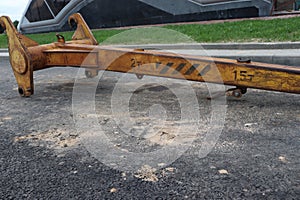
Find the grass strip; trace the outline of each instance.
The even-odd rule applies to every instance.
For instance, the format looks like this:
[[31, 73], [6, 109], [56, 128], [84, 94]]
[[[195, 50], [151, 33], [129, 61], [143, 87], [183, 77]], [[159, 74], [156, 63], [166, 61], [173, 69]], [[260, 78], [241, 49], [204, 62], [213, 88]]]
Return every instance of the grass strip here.
[[[174, 25], [168, 25], [162, 27], [173, 30], [186, 35], [197, 42], [207, 42], [211, 43], [222, 42], [282, 42], [287, 41], [291, 42], [300, 41], [300, 17], [293, 17], [295, 18], [290, 18], [266, 20], [249, 20], [230, 22], [226, 22], [211, 24], [196, 24]], [[113, 36], [127, 30], [111, 29], [104, 30], [94, 30], [92, 31], [96, 39], [100, 43]], [[50, 43], [56, 41], [55, 33], [45, 33], [41, 34], [28, 34], [27, 36], [38, 42], [40, 44]], [[7, 48], [7, 39], [5, 34], [0, 34], [0, 48]], [[63, 32], [62, 34], [66, 40], [70, 40], [73, 32]]]

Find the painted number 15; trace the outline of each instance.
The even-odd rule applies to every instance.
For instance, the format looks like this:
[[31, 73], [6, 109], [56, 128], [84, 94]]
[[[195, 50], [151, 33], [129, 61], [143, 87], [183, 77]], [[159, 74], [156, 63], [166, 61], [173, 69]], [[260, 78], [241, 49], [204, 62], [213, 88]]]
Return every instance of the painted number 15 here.
[[249, 73], [246, 71], [241, 71], [235, 70], [234, 72], [234, 76], [235, 80], [240, 81], [252, 81], [254, 77], [254, 75]]

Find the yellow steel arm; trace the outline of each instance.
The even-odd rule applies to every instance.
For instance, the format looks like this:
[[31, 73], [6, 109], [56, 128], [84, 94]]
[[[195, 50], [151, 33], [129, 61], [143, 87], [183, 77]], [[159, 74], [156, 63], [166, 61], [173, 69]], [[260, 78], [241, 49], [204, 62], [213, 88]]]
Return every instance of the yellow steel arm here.
[[17, 32], [8, 17], [1, 17], [0, 22], [7, 32], [9, 44], [10, 61], [19, 87], [19, 93], [23, 96], [30, 96], [33, 92], [33, 80], [32, 73], [34, 71], [56, 66], [86, 67], [90, 76], [96, 75], [97, 70], [104, 70], [135, 73], [140, 78], [144, 75], [148, 75], [184, 79], [195, 81], [217, 83], [235, 86], [238, 88], [233, 91], [234, 96], [240, 96], [245, 93], [247, 88], [253, 88], [300, 94], [300, 68], [247, 61], [204, 57], [187, 55], [181, 56], [176, 54], [142, 50], [136, 50], [103, 46], [97, 46], [97, 42], [86, 24], [80, 14], [73, 14], [68, 21], [71, 24], [77, 23], [77, 29], [73, 36], [72, 41], [66, 42], [62, 35], [57, 35], [58, 41], [52, 44], [40, 45]]

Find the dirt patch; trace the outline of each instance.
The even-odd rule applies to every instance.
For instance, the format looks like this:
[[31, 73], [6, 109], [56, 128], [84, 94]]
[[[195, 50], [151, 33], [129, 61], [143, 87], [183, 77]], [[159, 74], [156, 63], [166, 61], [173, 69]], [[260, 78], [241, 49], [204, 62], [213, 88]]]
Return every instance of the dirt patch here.
[[157, 182], [158, 180], [157, 173], [157, 169], [155, 168], [153, 168], [148, 165], [145, 165], [140, 168], [142, 169], [139, 169], [135, 175], [135, 177], [141, 179], [145, 181], [153, 182]]
[[60, 151], [61, 150], [69, 148], [73, 148], [79, 145], [78, 135], [76, 134], [71, 134], [63, 130], [57, 129], [53, 130], [52, 130], [44, 132], [38, 132], [27, 135], [21, 136], [17, 136], [14, 138], [14, 142], [25, 142], [23, 141], [29, 142], [30, 145], [35, 146], [41, 146]]
[[152, 182], [156, 182], [160, 179], [164, 177], [168, 176], [175, 173], [176, 171], [177, 170], [173, 167], [167, 167], [163, 169], [159, 170], [148, 165], [143, 165], [134, 175], [135, 177], [144, 180], [142, 181]]

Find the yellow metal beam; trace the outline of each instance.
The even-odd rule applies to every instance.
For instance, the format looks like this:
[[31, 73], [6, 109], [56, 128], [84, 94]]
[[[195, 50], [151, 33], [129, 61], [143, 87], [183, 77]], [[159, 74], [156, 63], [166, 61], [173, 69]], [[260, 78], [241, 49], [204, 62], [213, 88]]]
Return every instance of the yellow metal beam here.
[[[234, 95], [238, 96], [246, 92], [246, 88], [253, 88], [276, 91], [300, 94], [300, 68], [294, 67], [254, 62], [196, 56], [150, 51], [138, 49], [137, 50], [102, 46], [97, 46], [97, 42], [86, 24], [80, 14], [73, 14], [68, 21], [77, 23], [77, 29], [74, 34], [72, 41], [66, 42], [62, 35], [57, 35], [59, 41], [54, 43], [45, 45], [38, 45], [33, 41], [18, 33], [14, 28], [8, 17], [1, 17], [0, 22], [7, 30], [9, 41], [11, 64], [19, 86], [19, 91], [22, 96], [30, 96], [33, 92], [33, 81], [32, 72], [38, 70], [56, 66], [86, 67], [91, 73], [99, 70], [106, 70], [120, 72], [137, 74], [140, 78], [144, 75], [183, 79], [202, 82], [207, 82], [230, 85], [238, 87], [241, 92]], [[95, 73], [90, 75], [97, 75]]]

